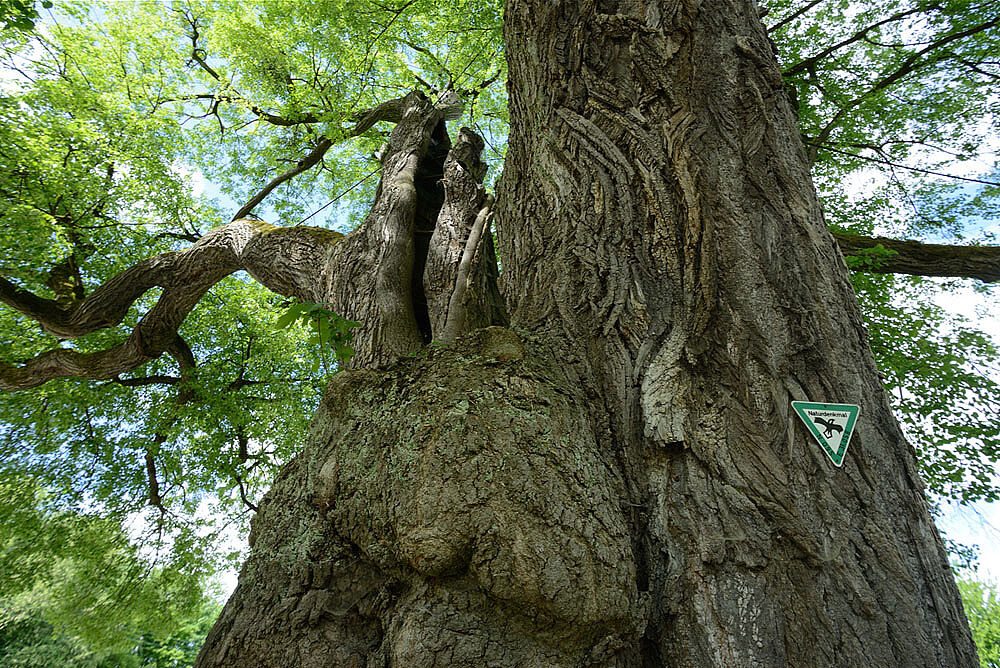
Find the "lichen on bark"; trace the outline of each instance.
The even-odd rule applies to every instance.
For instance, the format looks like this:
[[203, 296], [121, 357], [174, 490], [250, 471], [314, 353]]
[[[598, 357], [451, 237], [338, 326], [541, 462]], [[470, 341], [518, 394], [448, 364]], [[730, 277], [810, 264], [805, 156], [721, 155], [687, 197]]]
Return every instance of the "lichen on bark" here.
[[622, 647], [635, 644], [645, 627], [649, 600], [637, 590], [630, 535], [623, 510], [624, 484], [591, 432], [587, 402], [571, 369], [541, 342], [526, 342], [508, 329], [494, 327], [473, 332], [452, 346], [434, 348], [384, 369], [342, 372], [329, 384], [305, 449], [283, 473], [263, 502], [253, 525], [251, 556], [244, 568], [239, 587], [208, 642], [200, 665], [311, 665], [314, 656], [339, 657], [337, 665], [367, 665], [385, 659], [390, 665], [509, 666], [607, 665]]

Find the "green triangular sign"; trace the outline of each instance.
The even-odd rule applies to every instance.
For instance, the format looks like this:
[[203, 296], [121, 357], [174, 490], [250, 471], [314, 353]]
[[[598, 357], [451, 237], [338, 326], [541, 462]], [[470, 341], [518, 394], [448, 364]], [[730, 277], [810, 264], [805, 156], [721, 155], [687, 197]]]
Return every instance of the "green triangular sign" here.
[[833, 404], [793, 401], [792, 406], [809, 431], [837, 468], [842, 465], [860, 410], [860, 406], [845, 404]]

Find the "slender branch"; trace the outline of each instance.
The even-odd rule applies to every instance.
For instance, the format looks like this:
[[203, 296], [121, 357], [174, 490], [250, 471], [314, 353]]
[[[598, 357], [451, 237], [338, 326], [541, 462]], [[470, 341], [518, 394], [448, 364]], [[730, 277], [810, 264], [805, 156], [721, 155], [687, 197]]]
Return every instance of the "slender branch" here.
[[[246, 103], [248, 109], [262, 120], [277, 126], [291, 126], [301, 124], [314, 123], [319, 120], [317, 116], [313, 114], [304, 115], [297, 119], [287, 119], [283, 117], [266, 111], [251, 102], [241, 94], [220, 94], [216, 95], [204, 94], [185, 96], [189, 99], [214, 99], [213, 114], [217, 109], [217, 104], [221, 101]], [[184, 17], [191, 29], [188, 35], [191, 41], [192, 50], [191, 55], [193, 61], [212, 78], [217, 81], [222, 82], [221, 75], [207, 62], [205, 50], [197, 44], [200, 37], [198, 19], [187, 12], [183, 12]]]
[[[967, 29], [946, 35], [911, 55], [895, 70], [884, 75], [866, 91], [851, 100], [837, 111], [816, 137], [815, 141], [820, 144], [824, 144], [843, 117], [873, 94], [889, 87], [916, 70], [922, 64], [921, 59], [924, 55], [957, 40], [972, 36], [1000, 24], [1000, 14], [994, 19]], [[801, 63], [782, 74], [785, 76], [798, 71]], [[942, 54], [940, 59], [948, 59], [951, 54]]]
[[274, 178], [256, 194], [234, 215], [233, 220], [237, 220], [246, 216], [276, 188], [280, 185], [316, 165], [333, 144], [333, 140], [323, 137], [312, 151], [304, 158], [298, 162], [294, 168]]
[[378, 168], [376, 168], [355, 182], [321, 207], [304, 218], [297, 224], [302, 224], [309, 220], [333, 204], [365, 182], [378, 172]]
[[[243, 428], [237, 426], [236, 431], [238, 447], [238, 457], [241, 464], [245, 464], [250, 457], [249, 452], [249, 440]], [[238, 483], [241, 499], [244, 505], [253, 511], [258, 512], [258, 506], [252, 503], [247, 496], [242, 476], [237, 473], [233, 476]]]
[[238, 484], [241, 498], [244, 505], [254, 512], [258, 512], [259, 510], [258, 506], [254, 504], [248, 499], [242, 477], [238, 475], [235, 477]]
[[853, 153], [834, 148], [831, 145], [811, 142], [804, 142], [811, 146], [843, 155], [902, 169], [959, 180], [993, 186], [1000, 186], [1000, 182], [996, 182], [968, 177], [959, 176], [898, 163], [881, 158], [874, 158]]
[[1000, 74], [988, 71], [978, 66], [984, 63], [978, 63], [955, 56], [955, 59], [961, 64], [972, 71], [988, 78], [996, 80], [1000, 80]]
[[870, 32], [884, 25], [902, 20], [912, 15], [926, 11], [926, 9], [918, 7], [899, 12], [877, 22], [871, 24], [847, 38], [818, 52], [810, 57], [806, 58], [785, 70], [782, 75], [787, 78], [808, 69], [838, 50], [865, 38]]
[[865, 255], [860, 252], [880, 246], [895, 253], [879, 257], [876, 262], [853, 268], [854, 270], [876, 273], [898, 273], [928, 276], [973, 278], [987, 283], [1000, 281], [1000, 246], [963, 246], [932, 244], [878, 237], [869, 237], [834, 231], [833, 235], [844, 257]]
[[126, 387], [136, 387], [152, 385], [174, 385], [179, 383], [183, 380], [179, 377], [156, 374], [139, 378], [126, 378], [128, 379], [114, 378], [110, 382]]
[[793, 12], [789, 15], [772, 26], [767, 27], [767, 31], [770, 35], [805, 13], [815, 6], [821, 3], [824, 0], [812, 0], [799, 9]]
[[[327, 151], [332, 147], [334, 142], [326, 137], [322, 137], [315, 148], [292, 169], [276, 177], [256, 194], [234, 215], [233, 220], [246, 216], [276, 188], [283, 183], [306, 171], [319, 163]], [[375, 107], [353, 115], [352, 119], [357, 121], [355, 127], [347, 132], [346, 137], [352, 137], [362, 134], [380, 121], [399, 122], [402, 118], [410, 98], [415, 93], [411, 93], [406, 96], [388, 101]]]
[[156, 101], [157, 105], [170, 102], [178, 102], [196, 100], [210, 100], [214, 103], [222, 102], [235, 103], [241, 103], [261, 120], [276, 126], [289, 127], [299, 125], [315, 123], [319, 121], [319, 117], [312, 113], [303, 114], [293, 119], [274, 114], [263, 109], [241, 95], [233, 93], [200, 93], [160, 99]]
[[400, 42], [417, 52], [421, 53], [428, 57], [433, 64], [438, 70], [439, 73], [447, 77], [448, 81], [445, 87], [446, 89], [450, 88], [454, 82], [454, 78], [448, 69], [437, 57], [431, 50], [406, 39], [400, 39]]

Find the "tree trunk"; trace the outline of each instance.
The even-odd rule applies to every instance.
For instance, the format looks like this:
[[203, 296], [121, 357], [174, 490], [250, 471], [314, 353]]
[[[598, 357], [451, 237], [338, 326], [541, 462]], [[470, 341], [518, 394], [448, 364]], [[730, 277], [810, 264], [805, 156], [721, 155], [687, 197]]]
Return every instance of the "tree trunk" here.
[[[366, 311], [339, 286], [328, 288], [344, 314], [380, 324], [359, 339], [361, 367], [333, 378], [303, 452], [282, 472], [253, 522], [251, 552], [236, 589], [199, 656], [199, 666], [975, 666], [976, 654], [941, 542], [928, 514], [912, 451], [888, 409], [840, 253], [825, 226], [778, 70], [753, 3], [734, 0], [624, 3], [602, 0], [594, 4], [512, 1], [505, 14], [511, 109], [510, 149], [496, 206], [504, 298], [515, 331], [493, 326], [401, 359], [447, 327], [451, 302], [473, 303], [465, 330], [504, 321], [493, 294], [489, 234], [483, 235], [467, 298], [451, 300], [470, 231], [489, 214], [480, 189], [442, 170], [456, 200], [409, 194], [415, 172], [431, 174], [431, 136], [444, 147], [443, 125], [425, 100], [413, 108], [418, 135], [407, 134], [405, 117], [393, 136], [378, 197], [366, 226], [340, 243], [332, 265], [387, 255], [384, 244], [400, 243], [399, 258], [357, 274]], [[859, 404], [862, 413], [842, 467], [834, 467], [790, 410], [792, 400]], [[426, 260], [413, 240], [422, 232], [419, 220], [436, 220]], [[405, 332], [391, 351], [377, 329], [392, 324]], [[475, 179], [465, 137], [451, 153]], [[424, 296], [408, 275], [424, 264]], [[404, 272], [379, 284], [379, 266]]]

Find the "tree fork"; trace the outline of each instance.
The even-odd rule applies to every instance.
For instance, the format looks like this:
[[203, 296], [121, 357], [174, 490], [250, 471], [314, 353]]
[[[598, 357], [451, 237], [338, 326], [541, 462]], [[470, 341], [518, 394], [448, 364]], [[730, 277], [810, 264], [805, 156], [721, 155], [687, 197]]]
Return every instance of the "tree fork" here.
[[[383, 175], [371, 214], [361, 228], [347, 237], [329, 230], [302, 226], [283, 228], [256, 220], [240, 219], [209, 232], [186, 250], [161, 254], [123, 271], [85, 297], [66, 306], [59, 300], [40, 298], [0, 276], [0, 300], [38, 322], [45, 331], [68, 340], [120, 323], [136, 299], [156, 285], [165, 291], [125, 342], [107, 350], [87, 353], [61, 348], [42, 353], [18, 366], [0, 363], [0, 390], [29, 389], [59, 376], [109, 380], [167, 352], [177, 358], [182, 368], [194, 364], [191, 352], [176, 331], [203, 294], [223, 277], [242, 269], [277, 294], [332, 305], [340, 314], [363, 323], [354, 340], [356, 367], [389, 363], [441, 336], [461, 258], [450, 250], [458, 243], [464, 248], [484, 193], [479, 184], [485, 172], [479, 157], [483, 141], [466, 128], [453, 151], [443, 121], [454, 114], [456, 100], [447, 95], [433, 103], [418, 91], [367, 111], [357, 127], [367, 127], [380, 120], [398, 120], [383, 157]], [[460, 307], [469, 314], [461, 331], [506, 322], [496, 283], [496, 259], [488, 235], [472, 249], [477, 260], [467, 269], [465, 281], [471, 287]], [[429, 311], [424, 282], [436, 298]], [[473, 202], [464, 200], [470, 182], [476, 194]]]
[[[164, 297], [133, 334], [129, 354], [139, 360], [166, 350], [182, 318], [211, 282], [242, 267], [274, 291], [326, 304], [362, 324], [354, 340], [359, 354], [329, 383], [304, 450], [283, 470], [254, 518], [241, 579], [197, 659], [200, 666], [697, 666], [973, 666], [977, 659], [941, 542], [929, 518], [913, 455], [888, 409], [844, 267], [822, 218], [793, 116], [755, 3], [748, 0], [608, 0], [593, 4], [511, 0], [504, 15], [512, 127], [503, 182], [493, 207], [504, 265], [501, 290], [514, 329], [486, 326], [414, 356], [438, 325], [449, 339], [454, 321], [489, 325], [497, 315], [480, 167], [442, 132], [451, 108], [414, 92], [401, 101], [372, 211], [360, 229], [344, 238], [311, 228], [282, 229], [243, 219], [207, 235], [186, 251], [153, 259], [134, 279], [164, 281]], [[862, 416], [842, 468], [833, 468], [788, 408], [792, 399], [861, 404]], [[67, 313], [0, 282], [0, 296], [27, 315], [74, 331], [113, 322], [131, 285], [96, 292]], [[435, 220], [422, 273], [416, 237]], [[62, 375], [108, 374], [59, 361]], [[433, 179], [442, 166], [444, 199]], [[115, 308], [97, 308], [101, 293]]]
[[[429, 340], [441, 337], [461, 253], [453, 249], [465, 243], [484, 193], [480, 185], [484, 172], [479, 156], [483, 143], [473, 132], [464, 129], [453, 147], [444, 125], [445, 118], [453, 112], [454, 102], [449, 96], [435, 103], [416, 90], [405, 98], [407, 102], [382, 154], [383, 172], [371, 210], [364, 223], [334, 250], [329, 264], [339, 267], [335, 279], [326, 281], [326, 300], [335, 311], [361, 324], [351, 340], [356, 352], [350, 363], [355, 369], [389, 364], [422, 348]], [[496, 285], [496, 262], [490, 239], [482, 239], [483, 260], [476, 264], [467, 309], [476, 314], [467, 321], [465, 330], [506, 322]]]

